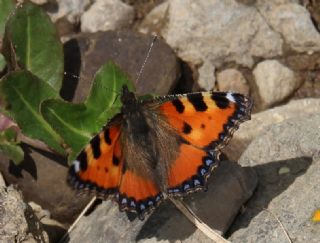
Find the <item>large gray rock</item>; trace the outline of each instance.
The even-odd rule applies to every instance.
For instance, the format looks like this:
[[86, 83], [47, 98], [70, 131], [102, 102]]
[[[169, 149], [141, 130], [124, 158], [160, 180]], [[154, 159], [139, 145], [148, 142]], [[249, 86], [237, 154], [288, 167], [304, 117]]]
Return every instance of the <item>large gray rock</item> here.
[[131, 6], [126, 4], [119, 0], [96, 0], [90, 7], [81, 17], [81, 32], [96, 32], [101, 31], [114, 30], [129, 26], [133, 20], [134, 16], [134, 10]]
[[274, 58], [283, 55], [283, 48], [300, 52], [311, 53], [320, 50], [320, 36], [313, 24], [310, 15], [304, 6], [300, 5], [298, 0], [259, 0], [255, 1], [217, 0], [201, 0], [196, 2], [189, 0], [166, 1], [151, 11], [146, 17], [140, 26], [140, 31], [151, 33], [155, 32], [163, 36], [169, 45], [176, 50], [179, 57], [189, 64], [197, 75], [198, 85], [204, 89], [211, 89], [214, 85], [215, 71], [225, 64], [239, 65], [252, 68], [257, 60]]
[[215, 67], [219, 67], [226, 62], [235, 62], [244, 66], [251, 67], [254, 63], [253, 57], [261, 57], [268, 58], [281, 55], [283, 42], [280, 35], [271, 29], [259, 12], [254, 7], [241, 4], [233, 0], [201, 0], [196, 2], [189, 0], [172, 0], [157, 7], [158, 13], [154, 10], [151, 14], [157, 16], [163, 14], [162, 18], [156, 17], [156, 25], [154, 18], [146, 18], [145, 22], [142, 24], [141, 31], [153, 31], [152, 26], [160, 27], [159, 33], [164, 37], [169, 45], [177, 50], [178, 56], [191, 65], [199, 67], [199, 79], [203, 84], [213, 83], [212, 77]]
[[304, 117], [316, 113], [320, 113], [320, 99], [307, 98], [309, 99], [294, 100], [285, 105], [277, 107], [258, 113], [252, 115], [251, 120], [247, 121], [241, 125], [238, 131], [234, 134], [233, 138], [225, 148], [224, 151], [228, 158], [234, 161], [238, 161], [240, 157], [252, 140], [257, 137], [263, 132], [267, 130], [271, 125], [279, 123], [287, 119], [293, 118]]
[[261, 13], [266, 19], [272, 28], [283, 36], [285, 43], [289, 45], [293, 50], [300, 52], [306, 52], [310, 53], [320, 50], [320, 35], [313, 23], [311, 19], [310, 14], [305, 7], [301, 6], [297, 1], [278, 1], [280, 0], [267, 1], [263, 0], [258, 2], [257, 6]]
[[[198, 229], [177, 209], [167, 200], [150, 216], [144, 221], [137, 220], [130, 221], [126, 214], [119, 212], [115, 203], [108, 201], [99, 206], [88, 216], [82, 218], [68, 237], [69, 242], [130, 242], [134, 241], [149, 242], [156, 242], [160, 241], [167, 242], [179, 241], [190, 242], [213, 242]], [[210, 178], [208, 191], [196, 193], [192, 194], [185, 198], [185, 201], [201, 219], [213, 229], [221, 234], [226, 232], [242, 205], [252, 194], [257, 182], [256, 176], [250, 168], [243, 168], [235, 163], [227, 161], [223, 161]]]
[[287, 67], [276, 60], [266, 60], [258, 64], [253, 71], [253, 74], [255, 78], [255, 83], [257, 87], [258, 92], [261, 99], [261, 108], [266, 108], [271, 106], [282, 101], [289, 96], [298, 88], [301, 83], [301, 80], [297, 78], [294, 72]]
[[320, 113], [312, 115], [288, 120], [272, 126], [252, 142], [239, 160], [239, 164], [253, 167], [257, 173], [259, 178], [259, 184], [256, 192], [253, 198], [248, 202], [247, 207], [243, 214], [239, 216], [231, 231], [230, 241], [234, 242], [288, 242], [286, 231], [293, 242], [319, 242], [320, 238], [319, 233], [319, 226], [311, 221], [312, 216], [314, 211], [319, 208], [320, 202], [319, 192], [320, 190], [320, 131], [319, 127], [320, 121]]

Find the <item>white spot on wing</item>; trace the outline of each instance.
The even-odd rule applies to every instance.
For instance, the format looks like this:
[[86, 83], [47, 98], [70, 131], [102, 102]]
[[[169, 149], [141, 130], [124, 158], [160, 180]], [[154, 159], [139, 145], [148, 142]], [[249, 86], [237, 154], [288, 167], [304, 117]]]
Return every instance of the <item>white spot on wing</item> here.
[[74, 160], [73, 163], [75, 172], [78, 173], [80, 170], [80, 162], [78, 160]]
[[237, 103], [236, 102], [235, 98], [234, 98], [232, 93], [228, 92], [226, 96], [228, 100], [232, 101], [233, 103]]

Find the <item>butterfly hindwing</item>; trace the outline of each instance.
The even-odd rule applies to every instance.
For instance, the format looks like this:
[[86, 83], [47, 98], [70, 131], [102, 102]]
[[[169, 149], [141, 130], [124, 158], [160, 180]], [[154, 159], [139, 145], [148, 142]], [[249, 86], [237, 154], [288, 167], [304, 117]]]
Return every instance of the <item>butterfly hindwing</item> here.
[[127, 210], [136, 212], [138, 214], [139, 218], [143, 219], [145, 214], [149, 212], [159, 205], [163, 198], [163, 196], [158, 187], [152, 180], [142, 177], [138, 175], [133, 171], [127, 169], [123, 174], [120, 187], [119, 188], [119, 192], [116, 196], [119, 202], [120, 210]]

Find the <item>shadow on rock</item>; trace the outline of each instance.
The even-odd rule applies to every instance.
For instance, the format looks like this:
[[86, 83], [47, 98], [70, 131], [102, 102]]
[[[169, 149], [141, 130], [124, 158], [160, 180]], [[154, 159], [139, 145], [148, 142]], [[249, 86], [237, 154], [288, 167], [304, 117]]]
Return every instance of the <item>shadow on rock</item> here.
[[[204, 192], [193, 193], [187, 196], [183, 200], [188, 206], [198, 217], [210, 227], [222, 234], [228, 229], [242, 206], [251, 196], [257, 184], [257, 178], [253, 170], [249, 168], [243, 168], [236, 163], [228, 161], [222, 161], [217, 169], [213, 173], [209, 180], [208, 186], [208, 190]], [[151, 215], [143, 226], [136, 238], [137, 241], [142, 240], [146, 240], [151, 238], [159, 240], [175, 241], [184, 239], [193, 240], [209, 240], [202, 232], [200, 232], [171, 202], [167, 201], [162, 205]]]
[[286, 190], [295, 180], [297, 178], [305, 173], [308, 169], [312, 162], [312, 157], [300, 157], [287, 160], [278, 161], [272, 162], [265, 164], [252, 167], [256, 172], [258, 176], [259, 183], [257, 188], [252, 198], [248, 202], [246, 206], [246, 210], [241, 214], [239, 215], [230, 229], [227, 233], [228, 236], [232, 235], [232, 233], [242, 228], [246, 228], [250, 223], [253, 218], [262, 211], [268, 208], [268, 204], [276, 197]]

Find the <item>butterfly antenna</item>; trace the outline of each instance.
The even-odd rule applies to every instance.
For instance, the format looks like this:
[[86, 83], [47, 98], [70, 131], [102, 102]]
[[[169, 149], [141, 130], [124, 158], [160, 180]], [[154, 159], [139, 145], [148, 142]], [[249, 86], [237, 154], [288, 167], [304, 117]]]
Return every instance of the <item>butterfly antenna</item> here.
[[157, 35], [154, 35], [153, 37], [150, 45], [145, 59], [142, 65], [137, 77], [135, 81], [135, 84], [137, 84], [143, 72], [148, 59], [149, 59], [150, 54], [155, 42], [156, 42], [157, 38]]

